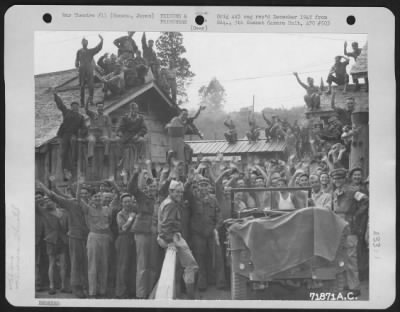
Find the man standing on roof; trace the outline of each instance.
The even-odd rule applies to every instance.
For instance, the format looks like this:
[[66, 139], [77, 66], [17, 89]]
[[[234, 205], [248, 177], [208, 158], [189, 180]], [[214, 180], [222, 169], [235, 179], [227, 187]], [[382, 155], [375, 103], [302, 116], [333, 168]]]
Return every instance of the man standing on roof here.
[[130, 58], [134, 58], [138, 48], [133, 38], [132, 38], [135, 32], [134, 31], [130, 31], [127, 36], [123, 36], [118, 38], [114, 40], [114, 44], [118, 49], [118, 56], [120, 60], [121, 62]]
[[79, 113], [79, 105], [76, 101], [71, 103], [71, 108], [69, 109], [66, 107], [60, 97], [54, 92], [54, 97], [57, 107], [62, 113], [63, 117], [63, 121], [58, 130], [57, 135], [60, 139], [61, 153], [61, 159], [62, 167], [65, 179], [67, 179], [68, 175], [72, 172], [72, 168], [77, 158], [77, 154], [76, 143], [79, 133], [82, 138], [86, 135], [87, 129], [85, 122], [84, 116]]
[[100, 42], [96, 47], [88, 50], [88, 40], [84, 38], [82, 40], [82, 48], [77, 51], [75, 63], [75, 67], [79, 69], [80, 98], [81, 107], [84, 107], [85, 103], [85, 87], [87, 83], [89, 91], [89, 101], [91, 104], [93, 100], [94, 86], [94, 77], [95, 63], [93, 57], [102, 49], [103, 43], [103, 37], [99, 34]]
[[93, 111], [88, 108], [88, 101], [85, 108], [87, 116], [88, 114], [90, 121], [88, 139], [88, 162], [90, 167], [92, 164], [94, 153], [94, 149], [97, 141], [102, 141], [104, 144], [104, 161], [108, 163], [110, 141], [111, 135], [111, 121], [109, 116], [103, 113], [104, 109], [103, 103], [97, 103], [97, 113]]
[[146, 43], [146, 35], [144, 31], [141, 39], [142, 43], [143, 57], [146, 61], [147, 65], [150, 67], [155, 79], [158, 79], [159, 75], [160, 65], [155, 51], [153, 50], [154, 42], [153, 40], [148, 40]]
[[178, 68], [177, 68], [174, 60], [170, 60], [169, 63], [169, 68], [165, 70], [166, 79], [168, 84], [168, 89], [167, 93], [169, 93], [174, 103], [176, 103], [177, 97], [177, 79], [176, 81], [177, 76], [177, 72]]
[[[338, 86], [344, 85], [343, 93], [346, 93], [347, 86], [349, 81], [349, 76], [346, 71], [346, 68], [349, 63], [349, 59], [346, 57], [340, 56], [336, 56], [334, 65], [332, 66], [327, 78], [328, 88], [327, 94], [331, 94], [331, 88], [332, 82], [335, 82]], [[342, 62], [342, 57], [344, 60], [344, 62]]]

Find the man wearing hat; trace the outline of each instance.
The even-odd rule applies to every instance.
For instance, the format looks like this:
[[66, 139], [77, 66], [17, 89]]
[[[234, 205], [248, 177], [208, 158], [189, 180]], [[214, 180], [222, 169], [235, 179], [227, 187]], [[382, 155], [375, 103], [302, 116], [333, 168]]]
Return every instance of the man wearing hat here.
[[174, 180], [171, 180], [169, 187], [169, 195], [161, 204], [159, 208], [158, 221], [158, 243], [163, 248], [175, 248], [180, 265], [184, 268], [183, 279], [185, 283], [187, 295], [189, 299], [195, 299], [195, 275], [198, 270], [198, 265], [186, 241], [182, 236], [182, 217], [181, 204], [184, 188], [182, 183]]
[[96, 47], [88, 50], [88, 40], [84, 38], [82, 40], [82, 48], [77, 51], [75, 63], [75, 67], [79, 69], [79, 74], [80, 96], [80, 101], [81, 107], [84, 107], [85, 99], [85, 87], [87, 83], [89, 90], [89, 102], [92, 103], [94, 90], [94, 69], [95, 63], [93, 57], [102, 49], [103, 43], [103, 37], [99, 34], [100, 42]]
[[358, 237], [358, 229], [355, 223], [355, 218], [365, 211], [368, 200], [367, 195], [358, 191], [345, 183], [346, 181], [347, 170], [343, 168], [338, 168], [331, 171], [331, 176], [336, 189], [333, 193], [333, 211], [349, 223], [350, 231], [350, 235], [348, 235], [346, 239], [347, 259], [347, 268], [346, 275], [348, 288], [356, 295], [360, 293], [360, 288], [357, 253]]
[[[199, 193], [195, 198], [192, 210], [190, 224], [191, 235], [193, 246], [193, 250], [195, 257], [199, 264], [198, 289], [204, 292], [207, 288], [207, 283], [211, 283], [207, 280], [207, 276], [215, 276], [217, 289], [225, 287], [225, 278], [223, 266], [222, 254], [219, 241], [219, 236], [217, 231], [222, 224], [222, 219], [219, 206], [215, 197], [210, 195], [209, 190], [210, 183], [207, 178], [201, 177], [198, 182]], [[212, 268], [208, 265], [207, 261], [212, 255]]]

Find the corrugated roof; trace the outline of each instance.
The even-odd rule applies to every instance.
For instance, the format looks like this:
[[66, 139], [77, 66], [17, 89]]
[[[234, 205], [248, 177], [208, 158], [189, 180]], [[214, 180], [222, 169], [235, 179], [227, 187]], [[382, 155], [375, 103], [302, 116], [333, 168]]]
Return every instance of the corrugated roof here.
[[266, 142], [265, 140], [261, 140], [254, 142], [250, 142], [247, 140], [239, 140], [234, 144], [230, 144], [224, 140], [204, 140], [200, 141], [185, 141], [193, 150], [194, 156], [200, 153], [204, 155], [211, 155], [219, 153], [228, 154], [260, 153], [267, 152], [284, 152], [286, 148], [286, 143], [283, 141]]
[[362, 49], [361, 53], [357, 58], [356, 62], [355, 63], [352, 67], [350, 71], [350, 74], [356, 74], [367, 73], [368, 71], [368, 42], [367, 42]]

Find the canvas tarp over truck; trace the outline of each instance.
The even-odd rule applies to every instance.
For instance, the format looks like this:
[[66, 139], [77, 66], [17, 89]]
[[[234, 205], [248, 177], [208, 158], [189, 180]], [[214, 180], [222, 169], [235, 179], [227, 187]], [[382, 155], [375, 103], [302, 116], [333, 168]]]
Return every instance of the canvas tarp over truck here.
[[231, 246], [232, 250], [247, 249], [250, 251], [250, 259], [254, 268], [253, 273], [254, 276], [262, 276], [266, 278], [294, 267], [314, 258], [321, 257], [329, 261], [334, 261], [337, 252], [342, 240], [342, 236], [347, 223], [331, 211], [323, 208], [312, 207], [300, 209], [278, 217], [272, 218], [267, 217], [263, 218], [251, 219], [242, 223], [235, 223], [229, 229], [229, 234], [234, 238]]

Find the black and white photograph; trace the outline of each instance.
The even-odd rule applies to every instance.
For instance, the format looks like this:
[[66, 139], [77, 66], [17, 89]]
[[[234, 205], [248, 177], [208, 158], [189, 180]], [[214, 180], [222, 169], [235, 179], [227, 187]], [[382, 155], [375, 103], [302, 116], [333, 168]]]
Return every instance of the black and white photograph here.
[[5, 127], [5, 296], [10, 307], [174, 308], [245, 309], [253, 308], [338, 309], [383, 309], [392, 306], [396, 297], [396, 100], [394, 15], [384, 7], [248, 7], [110, 6], [15, 6], [5, 12], [4, 43]]
[[98, 31], [36, 31], [34, 36], [35, 134], [35, 278], [35, 298], [235, 300], [330, 300], [369, 300], [369, 112], [368, 35], [343, 33], [210, 33], [128, 31], [124, 32]]

